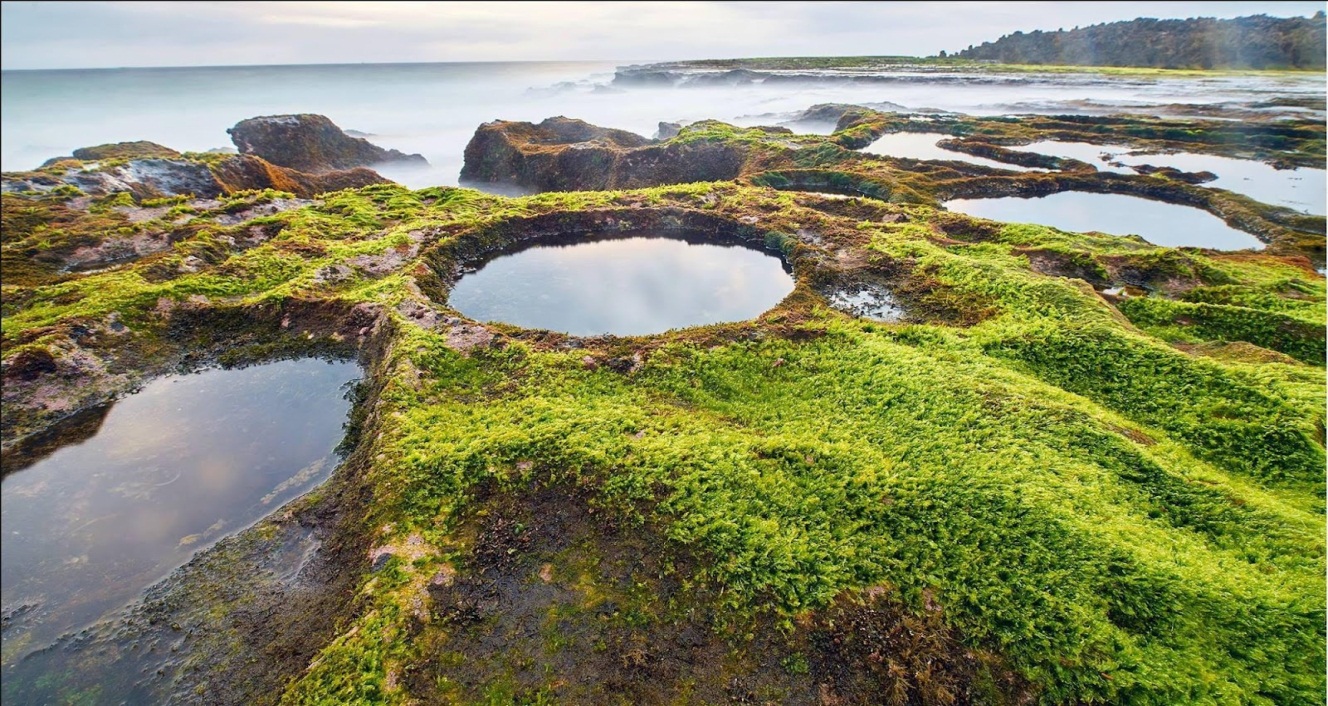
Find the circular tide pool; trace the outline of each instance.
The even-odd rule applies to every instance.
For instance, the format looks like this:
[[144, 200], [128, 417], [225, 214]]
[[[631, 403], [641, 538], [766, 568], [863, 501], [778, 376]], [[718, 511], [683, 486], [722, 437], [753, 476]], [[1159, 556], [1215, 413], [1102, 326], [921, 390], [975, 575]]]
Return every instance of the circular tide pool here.
[[587, 336], [607, 334], [623, 336], [653, 334], [679, 328], [752, 319], [777, 304], [794, 289], [794, 281], [783, 260], [772, 254], [737, 245], [720, 245], [657, 232], [642, 232], [602, 239], [588, 236], [569, 244], [537, 245], [495, 258], [457, 282], [448, 299], [451, 306], [472, 319]]

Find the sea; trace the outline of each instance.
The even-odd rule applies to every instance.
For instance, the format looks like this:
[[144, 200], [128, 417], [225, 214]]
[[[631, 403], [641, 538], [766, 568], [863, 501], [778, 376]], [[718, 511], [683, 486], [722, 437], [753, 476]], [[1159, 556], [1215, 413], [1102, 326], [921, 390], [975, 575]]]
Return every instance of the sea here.
[[[828, 133], [833, 125], [797, 122], [798, 113], [815, 104], [838, 102], [925, 113], [958, 112], [978, 115], [1139, 113], [1182, 116], [1218, 104], [1255, 106], [1282, 97], [1324, 99], [1323, 73], [1277, 73], [1107, 76], [1095, 73], [949, 71], [903, 66], [876, 72], [803, 71], [778, 81], [744, 78], [691, 81], [685, 69], [668, 81], [646, 85], [614, 79], [621, 62], [517, 62], [97, 69], [1, 72], [3, 99], [0, 103], [0, 170], [15, 171], [35, 168], [46, 160], [84, 146], [146, 139], [184, 152], [232, 148], [226, 129], [247, 117], [311, 112], [326, 115], [342, 128], [384, 147], [425, 155], [428, 168], [382, 166], [381, 173], [412, 188], [457, 184], [465, 146], [479, 124], [497, 119], [535, 121], [562, 115], [653, 137], [661, 121], [685, 123], [710, 118], [741, 125], [786, 124], [798, 131]], [[1306, 115], [1322, 119], [1323, 111], [1305, 107], [1264, 106], [1270, 117]]]

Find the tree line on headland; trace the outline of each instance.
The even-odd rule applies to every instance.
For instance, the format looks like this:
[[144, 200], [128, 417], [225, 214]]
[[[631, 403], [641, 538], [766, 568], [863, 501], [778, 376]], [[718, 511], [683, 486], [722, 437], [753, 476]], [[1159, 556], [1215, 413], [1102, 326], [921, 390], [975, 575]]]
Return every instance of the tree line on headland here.
[[1094, 25], [1070, 30], [1017, 32], [949, 56], [966, 59], [1019, 64], [1118, 66], [1182, 69], [1325, 69], [1325, 13], [1320, 11], [1311, 17], [1278, 18], [1260, 15], [1224, 20], [1211, 18], [1171, 19], [1163, 20], [1146, 18]]

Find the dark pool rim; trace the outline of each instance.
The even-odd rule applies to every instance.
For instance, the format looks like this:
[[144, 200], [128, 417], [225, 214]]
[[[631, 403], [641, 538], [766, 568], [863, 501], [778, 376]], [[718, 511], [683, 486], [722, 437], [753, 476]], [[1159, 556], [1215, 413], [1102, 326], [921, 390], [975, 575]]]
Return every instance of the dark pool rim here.
[[[466, 322], [482, 326], [490, 323], [525, 332], [548, 332], [571, 339], [649, 338], [707, 326], [736, 325], [758, 320], [785, 305], [819, 270], [814, 258], [804, 257], [809, 247], [792, 234], [773, 231], [757, 222], [751, 223], [734, 218], [680, 207], [624, 208], [604, 208], [553, 212], [531, 216], [516, 216], [467, 231], [434, 247], [424, 257], [433, 273], [421, 289], [433, 302], [450, 310]], [[494, 259], [544, 245], [571, 245], [637, 237], [646, 232], [660, 238], [725, 247], [741, 247], [777, 258], [781, 267], [793, 280], [793, 291], [758, 315], [746, 319], [702, 324], [648, 334], [632, 335], [603, 334], [580, 335], [507, 323], [478, 321], [457, 310], [449, 302], [452, 291], [462, 276], [475, 272]]]
[[[780, 249], [758, 246], [750, 240], [721, 232], [709, 233], [686, 229], [645, 228], [607, 231], [579, 231], [547, 234], [535, 239], [518, 241], [486, 251], [483, 257], [456, 266], [456, 275], [447, 292], [447, 306], [467, 320], [482, 325], [500, 325], [533, 332], [546, 331], [576, 339], [627, 338], [653, 337], [702, 327], [738, 324], [758, 320], [781, 305], [798, 288], [798, 279], [789, 258]], [[598, 244], [642, 239], [660, 241], [671, 241], [693, 245], [744, 250], [775, 259], [784, 273], [788, 276], [791, 287], [788, 292], [755, 314], [741, 318], [695, 323], [647, 333], [576, 333], [559, 329], [529, 326], [501, 320], [481, 320], [464, 312], [451, 301], [456, 288], [466, 276], [480, 273], [488, 265], [500, 259], [535, 249], [561, 249]]]
[[709, 245], [727, 248], [740, 248], [771, 256], [778, 260], [782, 269], [791, 276], [795, 274], [793, 267], [781, 251], [757, 247], [747, 240], [719, 238], [687, 230], [668, 231], [657, 229], [639, 229], [641, 230], [573, 232], [545, 236], [536, 241], [517, 242], [488, 252], [483, 259], [471, 261], [459, 266], [460, 273], [453, 285], [463, 276], [478, 272], [497, 259], [537, 248], [571, 248], [581, 245], [635, 239], [666, 240], [683, 242], [692, 245]]

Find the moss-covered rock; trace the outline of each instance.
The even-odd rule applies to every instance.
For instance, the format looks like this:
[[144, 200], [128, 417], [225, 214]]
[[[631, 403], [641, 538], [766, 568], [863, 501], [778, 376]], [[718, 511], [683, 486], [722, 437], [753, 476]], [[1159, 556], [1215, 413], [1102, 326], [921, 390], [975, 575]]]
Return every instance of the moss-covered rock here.
[[169, 159], [181, 157], [181, 153], [153, 142], [145, 141], [136, 141], [106, 144], [76, 149], [70, 157], [56, 157], [48, 160], [41, 166], [51, 166], [59, 162], [72, 159], [82, 161], [119, 160], [156, 158]]
[[362, 138], [349, 136], [325, 116], [313, 114], [298, 114], [255, 117], [241, 121], [228, 130], [232, 140], [242, 155], [254, 155], [276, 165], [314, 174], [349, 169], [387, 162], [428, 163], [423, 156], [379, 147]]
[[462, 183], [509, 185], [539, 191], [633, 188], [650, 185], [731, 179], [740, 174], [746, 151], [739, 145], [699, 141], [685, 143], [671, 142], [660, 145], [633, 133], [594, 126], [582, 121], [558, 117], [536, 124], [521, 122], [497, 121], [481, 125], [466, 147], [464, 164], [461, 174]]
[[[354, 417], [352, 491], [339, 496], [340, 596], [301, 639], [270, 641], [271, 629], [233, 618], [236, 594], [192, 615], [189, 628], [219, 636], [182, 645], [257, 645], [253, 660], [228, 653], [206, 677], [285, 686], [242, 697], [264, 703], [599, 703], [611, 698], [846, 703], [1320, 703], [1324, 692], [1324, 279], [1286, 239], [1296, 224], [1265, 205], [1173, 180], [1072, 170], [1033, 176], [971, 165], [873, 157], [844, 148], [845, 131], [827, 138], [701, 122], [660, 144], [580, 130], [541, 145], [538, 125], [505, 123], [486, 131], [495, 178], [516, 174], [538, 188], [658, 180], [666, 186], [502, 197], [466, 189], [368, 185], [302, 201], [280, 192], [230, 194], [202, 203], [60, 193], [4, 195], [4, 448], [182, 361], [306, 350], [311, 341], [372, 352], [368, 395]], [[460, 274], [503, 249], [645, 226], [773, 250], [793, 265], [795, 291], [756, 319], [636, 337], [579, 337], [468, 320], [448, 300]], [[1145, 191], [1157, 198], [1200, 200], [1267, 228], [1278, 253], [1169, 249], [1133, 239], [982, 220], [937, 208], [944, 194], [1071, 188]], [[169, 247], [100, 272], [46, 271], [42, 251], [69, 252], [190, 216]], [[857, 316], [834, 306], [836, 292], [886, 290], [904, 313], [896, 322]], [[693, 155], [730, 153], [735, 181], [667, 184], [713, 163]], [[32, 264], [31, 279], [10, 280], [10, 262]], [[128, 208], [169, 210], [136, 224]], [[792, 190], [813, 187], [854, 193], [849, 199]], [[283, 627], [303, 624], [300, 612], [276, 612]], [[999, 133], [1003, 121], [958, 123]], [[870, 132], [898, 117], [846, 126]]]

